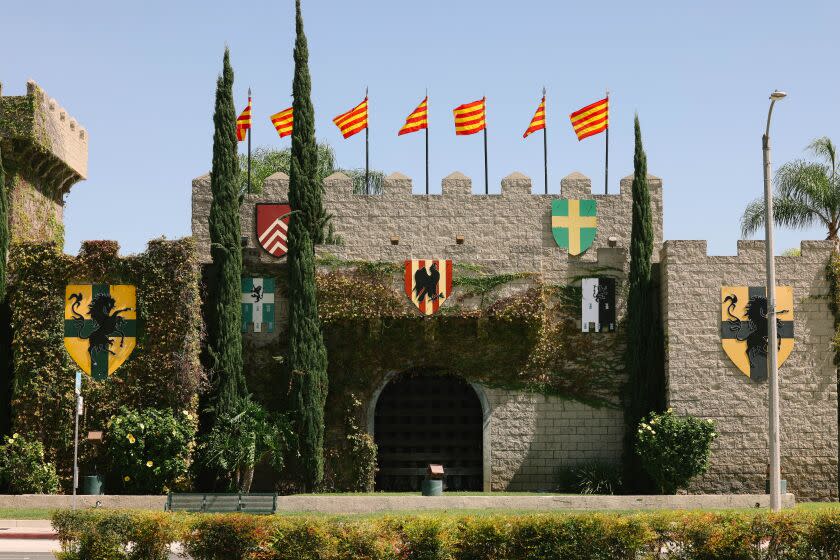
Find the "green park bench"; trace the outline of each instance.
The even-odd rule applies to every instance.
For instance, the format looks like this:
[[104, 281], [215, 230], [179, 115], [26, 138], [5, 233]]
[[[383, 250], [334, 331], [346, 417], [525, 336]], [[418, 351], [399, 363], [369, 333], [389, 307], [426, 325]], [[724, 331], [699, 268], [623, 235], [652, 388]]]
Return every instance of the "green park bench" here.
[[238, 512], [257, 514], [274, 514], [277, 509], [277, 493], [173, 493], [169, 492], [164, 511], [179, 511], [213, 513]]

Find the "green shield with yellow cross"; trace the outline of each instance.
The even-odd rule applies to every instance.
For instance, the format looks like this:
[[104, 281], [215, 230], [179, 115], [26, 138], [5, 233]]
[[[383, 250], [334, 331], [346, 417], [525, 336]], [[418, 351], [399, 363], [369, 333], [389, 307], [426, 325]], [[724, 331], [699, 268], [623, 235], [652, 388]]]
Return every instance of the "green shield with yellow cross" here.
[[137, 316], [136, 287], [131, 285], [87, 284], [76, 284], [65, 286], [64, 342], [68, 353], [81, 370], [98, 380], [105, 379], [112, 374], [125, 362], [136, 346]]
[[578, 255], [586, 251], [595, 240], [597, 228], [597, 211], [596, 199], [558, 199], [552, 201], [552, 232], [557, 245], [561, 248], [567, 249], [570, 255]]

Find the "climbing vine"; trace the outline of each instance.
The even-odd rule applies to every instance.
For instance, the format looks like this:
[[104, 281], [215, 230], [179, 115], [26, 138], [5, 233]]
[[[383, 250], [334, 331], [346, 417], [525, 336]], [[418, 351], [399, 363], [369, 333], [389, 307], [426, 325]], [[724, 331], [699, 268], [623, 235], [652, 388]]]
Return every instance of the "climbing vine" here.
[[829, 306], [835, 318], [835, 333], [832, 341], [835, 354], [835, 365], [840, 366], [840, 252], [833, 250], [826, 269], [826, 276], [829, 283]]
[[[136, 256], [118, 257], [118, 243], [111, 241], [86, 241], [77, 257], [65, 255], [58, 246], [50, 243], [13, 244], [10, 253], [9, 296], [13, 337], [12, 425], [14, 430], [43, 442], [48, 461], [55, 461], [65, 482], [69, 476], [72, 456], [72, 425], [74, 366], [63, 347], [65, 286], [70, 283], [134, 284], [137, 288], [139, 324], [136, 348], [124, 365], [106, 381], [96, 382], [86, 376], [84, 389], [86, 408], [82, 431], [102, 429], [108, 418], [122, 406], [137, 409], [149, 407], [195, 411], [196, 397], [202, 376], [198, 358], [201, 327], [197, 265], [194, 245], [191, 238], [177, 241], [155, 240], [150, 242], [147, 251]], [[82, 446], [83, 459], [87, 448]]]

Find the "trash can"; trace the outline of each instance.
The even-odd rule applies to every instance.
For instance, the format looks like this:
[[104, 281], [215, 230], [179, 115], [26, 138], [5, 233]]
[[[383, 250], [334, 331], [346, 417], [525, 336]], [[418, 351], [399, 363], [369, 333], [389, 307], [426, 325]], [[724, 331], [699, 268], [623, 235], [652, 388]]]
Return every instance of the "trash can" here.
[[427, 471], [427, 476], [422, 482], [421, 486], [422, 496], [441, 496], [443, 491], [443, 484], [444, 470], [442, 465], [429, 464]]
[[79, 493], [82, 495], [100, 495], [104, 493], [104, 477], [101, 475], [92, 475], [88, 476], [84, 476], [80, 477], [80, 482]]
[[[781, 479], [780, 482], [780, 494], [782, 494], [783, 495], [787, 493], [787, 483], [786, 479]], [[770, 492], [770, 481], [766, 479], [765, 484], [765, 491], [768, 495]]]

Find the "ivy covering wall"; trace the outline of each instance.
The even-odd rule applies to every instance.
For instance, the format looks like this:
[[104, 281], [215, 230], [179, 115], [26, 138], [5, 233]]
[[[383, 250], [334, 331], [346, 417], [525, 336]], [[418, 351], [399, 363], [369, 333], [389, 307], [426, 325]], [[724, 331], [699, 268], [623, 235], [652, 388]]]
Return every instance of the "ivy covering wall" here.
[[[145, 253], [121, 258], [115, 241], [90, 241], [84, 243], [77, 258], [64, 254], [57, 245], [49, 243], [13, 244], [10, 253], [9, 297], [13, 338], [12, 430], [43, 441], [48, 460], [56, 462], [66, 482], [72, 466], [74, 379], [76, 369], [63, 346], [65, 286], [70, 283], [134, 284], [137, 288], [139, 325], [136, 348], [125, 364], [106, 381], [96, 382], [86, 375], [84, 391], [86, 408], [80, 431], [103, 429], [108, 418], [122, 406], [133, 408], [152, 407], [195, 412], [199, 387], [204, 377], [198, 360], [201, 330], [198, 265], [192, 239], [151, 241]], [[83, 444], [80, 448], [83, 465], [94, 449]]]

